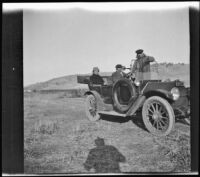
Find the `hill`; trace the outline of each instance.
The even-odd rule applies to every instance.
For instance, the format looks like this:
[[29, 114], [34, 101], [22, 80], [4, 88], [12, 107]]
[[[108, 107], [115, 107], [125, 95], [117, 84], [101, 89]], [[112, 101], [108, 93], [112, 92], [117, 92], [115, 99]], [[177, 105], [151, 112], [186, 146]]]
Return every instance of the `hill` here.
[[[70, 75], [52, 79], [45, 82], [42, 82], [30, 85], [25, 87], [24, 89], [27, 90], [54, 90], [73, 89], [82, 89], [87, 88], [89, 87], [85, 84], [81, 84], [77, 83], [77, 76], [76, 74], [74, 75]], [[168, 78], [171, 80], [179, 79], [182, 81], [184, 81], [186, 86], [189, 86], [190, 84], [190, 68], [189, 64], [178, 64], [164, 63], [160, 63], [158, 67], [159, 75], [159, 77], [163, 80], [167, 79]], [[111, 75], [112, 72], [103, 72], [99, 74], [101, 75], [107, 76]], [[89, 75], [87, 74], [81, 74], [84, 75]]]

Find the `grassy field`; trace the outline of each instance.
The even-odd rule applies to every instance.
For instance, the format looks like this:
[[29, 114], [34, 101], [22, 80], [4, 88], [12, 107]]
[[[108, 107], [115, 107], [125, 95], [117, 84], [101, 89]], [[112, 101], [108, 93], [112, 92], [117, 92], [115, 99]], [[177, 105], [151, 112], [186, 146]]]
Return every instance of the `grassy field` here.
[[[88, 172], [84, 167], [85, 162], [91, 149], [95, 147], [95, 139], [98, 137], [103, 138], [106, 144], [114, 147], [124, 156], [125, 160], [121, 163], [119, 163], [119, 169], [123, 172], [186, 172], [190, 171], [190, 128], [181, 122], [177, 122], [174, 130], [168, 137], [155, 137], [146, 131], [141, 121], [140, 115], [133, 120], [129, 120], [118, 117], [102, 117], [102, 119], [97, 122], [90, 122], [85, 115], [84, 106], [84, 98], [68, 98], [59, 93], [53, 94], [28, 93], [24, 95], [24, 173], [89, 173], [95, 172], [93, 168]], [[98, 162], [98, 158], [94, 160]]]

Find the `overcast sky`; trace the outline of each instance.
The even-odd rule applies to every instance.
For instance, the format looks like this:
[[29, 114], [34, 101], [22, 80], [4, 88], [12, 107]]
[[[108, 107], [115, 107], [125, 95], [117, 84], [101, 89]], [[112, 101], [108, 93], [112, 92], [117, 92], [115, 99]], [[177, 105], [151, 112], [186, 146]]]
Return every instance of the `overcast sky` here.
[[119, 63], [129, 67], [131, 59], [135, 58], [135, 50], [142, 48], [147, 55], [154, 56], [157, 62], [170, 62], [179, 63], [177, 62], [189, 63], [189, 14], [188, 8], [179, 8], [171, 10], [160, 10], [152, 11], [147, 10], [139, 11], [134, 10], [130, 11], [113, 12], [97, 11], [99, 12], [85, 10], [78, 8], [69, 10], [46, 11], [24, 10], [24, 86], [62, 76], [80, 73], [81, 74], [90, 73], [94, 66], [98, 66], [102, 72], [111, 71], [115, 71], [115, 65]]

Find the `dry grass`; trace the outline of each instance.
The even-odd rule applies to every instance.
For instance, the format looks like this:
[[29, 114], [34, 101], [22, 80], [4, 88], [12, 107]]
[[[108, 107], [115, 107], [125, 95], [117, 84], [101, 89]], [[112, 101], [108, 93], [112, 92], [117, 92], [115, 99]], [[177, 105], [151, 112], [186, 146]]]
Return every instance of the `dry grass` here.
[[[91, 149], [95, 147], [94, 140], [98, 137], [104, 138], [105, 144], [114, 146], [126, 158], [126, 163], [120, 163], [120, 168], [122, 172], [179, 172], [190, 171], [190, 131], [189, 127], [181, 123], [177, 123], [174, 131], [169, 136], [162, 138], [154, 137], [142, 128], [130, 120], [125, 120], [122, 118], [114, 117], [107, 117], [97, 122], [91, 122], [87, 120], [84, 110], [84, 98], [72, 98], [62, 97], [58, 94], [47, 94], [29, 93], [24, 98], [24, 157], [25, 173], [89, 173], [83, 166]], [[90, 172], [94, 172], [93, 168]]]
[[40, 134], [51, 134], [55, 133], [58, 129], [59, 128], [58, 125], [58, 120], [54, 121], [42, 120], [40, 120], [36, 122], [34, 126], [34, 130], [33, 128], [32, 133], [36, 132]]
[[190, 142], [190, 137], [189, 135], [179, 131], [179, 130], [175, 131], [174, 132], [174, 133], [169, 135], [169, 136], [162, 138], [156, 138], [155, 136], [154, 140], [159, 146], [160, 150], [160, 154], [164, 155], [165, 157], [169, 158], [170, 162], [173, 163], [174, 168], [173, 168], [172, 172], [188, 172], [192, 169], [190, 169], [191, 165], [191, 161]]

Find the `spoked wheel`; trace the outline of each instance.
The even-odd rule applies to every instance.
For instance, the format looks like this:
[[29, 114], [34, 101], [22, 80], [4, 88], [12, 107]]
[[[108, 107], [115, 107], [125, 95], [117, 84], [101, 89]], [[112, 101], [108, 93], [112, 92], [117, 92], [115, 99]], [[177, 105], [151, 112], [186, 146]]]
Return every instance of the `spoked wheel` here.
[[142, 109], [142, 113], [143, 121], [145, 125], [149, 132], [157, 136], [165, 136], [169, 134], [172, 130], [174, 127], [175, 121], [175, 117], [174, 112], [170, 104], [164, 99], [158, 96], [153, 96], [149, 98], [145, 101], [145, 102]]
[[96, 121], [100, 119], [100, 115], [98, 113], [98, 109], [96, 100], [94, 96], [95, 95], [87, 95], [86, 100], [85, 109], [86, 107], [86, 114], [89, 120], [92, 121]]

